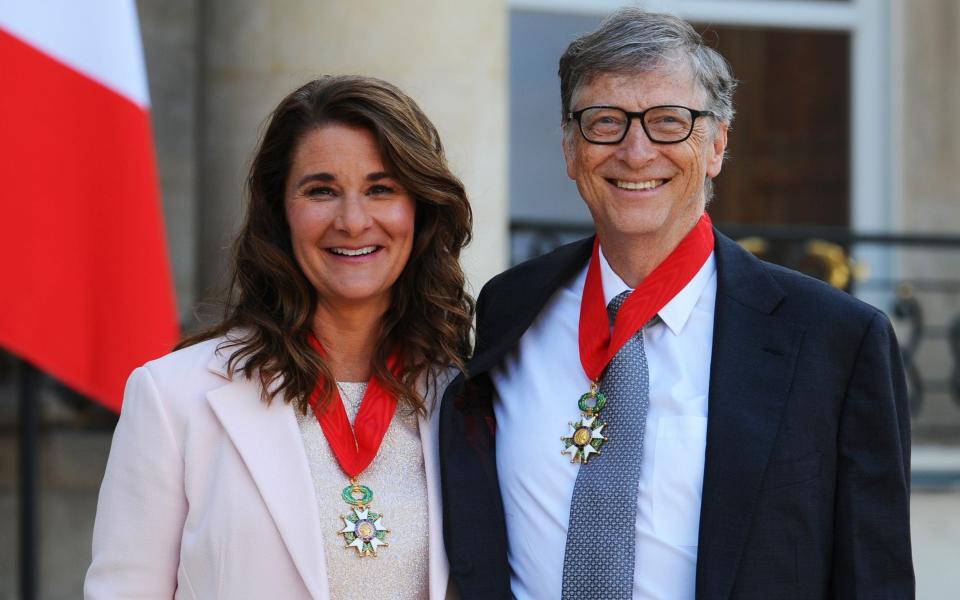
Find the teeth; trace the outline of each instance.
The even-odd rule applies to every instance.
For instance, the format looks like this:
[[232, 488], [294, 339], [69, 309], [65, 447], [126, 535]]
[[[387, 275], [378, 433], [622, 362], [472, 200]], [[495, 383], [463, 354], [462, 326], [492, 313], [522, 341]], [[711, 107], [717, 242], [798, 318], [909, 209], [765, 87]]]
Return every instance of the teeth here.
[[337, 248], [331, 248], [330, 251], [336, 254], [346, 256], [360, 256], [372, 253], [377, 249], [377, 246], [369, 246], [357, 249]]
[[653, 189], [663, 184], [665, 180], [661, 179], [651, 180], [640, 182], [632, 182], [620, 180], [616, 180], [615, 184], [618, 188], [632, 190], [644, 190]]

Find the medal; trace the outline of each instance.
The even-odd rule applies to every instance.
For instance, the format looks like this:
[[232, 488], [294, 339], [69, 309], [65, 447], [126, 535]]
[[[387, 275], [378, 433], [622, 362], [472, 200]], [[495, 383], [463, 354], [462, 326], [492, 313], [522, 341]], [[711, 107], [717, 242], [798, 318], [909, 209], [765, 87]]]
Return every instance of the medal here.
[[570, 455], [572, 463], [586, 463], [591, 456], [600, 454], [601, 447], [610, 441], [605, 432], [606, 423], [599, 416], [608, 401], [599, 390], [599, 381], [606, 367], [622, 346], [691, 281], [709, 257], [715, 245], [711, 219], [705, 212], [694, 227], [671, 253], [631, 293], [621, 307], [611, 331], [604, 295], [600, 267], [600, 238], [595, 238], [582, 298], [578, 334], [579, 350], [582, 368], [591, 382], [591, 389], [579, 398], [580, 419], [569, 423], [569, 432], [560, 438], [564, 445], [561, 453]]
[[341, 517], [344, 522], [344, 527], [339, 533], [343, 535], [347, 548], [355, 547], [360, 556], [375, 556], [378, 547], [388, 545], [384, 540], [389, 530], [384, 527], [382, 523], [383, 515], [375, 512], [368, 507], [373, 497], [373, 492], [369, 487], [358, 484], [355, 478], [351, 478], [350, 483], [343, 491], [342, 496], [345, 502], [354, 506], [349, 514]]
[[582, 415], [578, 421], [569, 423], [570, 430], [566, 436], [560, 436], [565, 445], [562, 453], [571, 455], [571, 463], [581, 462], [586, 464], [591, 454], [599, 454], [600, 450], [607, 438], [603, 435], [602, 430], [607, 424], [599, 419], [599, 414], [606, 404], [605, 396], [599, 392], [597, 384], [593, 383], [590, 391], [581, 396], [578, 405], [581, 411]]
[[[360, 484], [357, 479], [376, 456], [397, 407], [397, 398], [382, 386], [375, 376], [369, 381], [352, 429], [336, 385], [333, 391], [336, 396], [324, 407], [319, 407], [320, 384], [316, 386], [309, 400], [323, 432], [340, 467], [349, 476], [349, 484], [342, 490], [341, 498], [352, 507], [349, 513], [341, 516], [344, 525], [336, 532], [343, 537], [346, 549], [355, 548], [360, 557], [376, 556], [378, 547], [387, 546], [386, 537], [389, 531], [383, 523], [383, 514], [372, 510], [373, 492], [368, 486]], [[311, 334], [307, 340], [321, 356], [327, 355], [319, 341]], [[388, 359], [388, 366], [395, 375], [399, 372], [399, 360], [395, 354]]]

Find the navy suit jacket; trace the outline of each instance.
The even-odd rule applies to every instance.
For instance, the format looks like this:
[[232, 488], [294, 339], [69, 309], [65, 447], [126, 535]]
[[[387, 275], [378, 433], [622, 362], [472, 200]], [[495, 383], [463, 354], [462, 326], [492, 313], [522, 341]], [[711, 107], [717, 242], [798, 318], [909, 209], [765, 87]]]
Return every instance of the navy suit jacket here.
[[[745, 599], [903, 599], [915, 597], [909, 528], [909, 413], [899, 349], [885, 314], [815, 279], [760, 261], [716, 231], [717, 292], [708, 407], [708, 422], [696, 578], [696, 600]], [[494, 390], [488, 372], [512, 350], [554, 292], [584, 267], [591, 253], [592, 239], [585, 239], [506, 271], [486, 284], [478, 299], [476, 348], [467, 370], [447, 388], [441, 409], [440, 442], [445, 538], [451, 573], [465, 599], [510, 598], [506, 532], [495, 459]]]

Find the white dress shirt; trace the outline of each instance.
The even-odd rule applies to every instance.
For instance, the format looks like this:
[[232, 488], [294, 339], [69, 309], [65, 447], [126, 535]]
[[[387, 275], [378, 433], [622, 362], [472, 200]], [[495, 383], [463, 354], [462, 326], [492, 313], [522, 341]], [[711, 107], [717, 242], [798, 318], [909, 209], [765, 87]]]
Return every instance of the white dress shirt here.
[[[578, 330], [581, 300], [587, 268], [553, 295], [513, 352], [491, 373], [499, 397], [495, 403], [497, 468], [506, 518], [512, 593], [519, 599], [557, 599], [561, 594], [565, 544], [572, 493], [580, 464], [572, 464], [559, 437], [568, 432], [568, 423], [579, 418], [578, 399], [591, 386], [579, 361]], [[638, 505], [635, 527], [596, 533], [597, 544], [624, 544], [624, 535], [635, 535], [634, 599], [694, 600], [699, 520], [706, 439], [709, 379], [716, 292], [716, 262], [712, 253], [693, 279], [657, 313], [661, 320], [643, 331], [649, 373], [650, 397], [637, 501]], [[601, 271], [606, 303], [628, 287], [612, 270], [601, 251]]]

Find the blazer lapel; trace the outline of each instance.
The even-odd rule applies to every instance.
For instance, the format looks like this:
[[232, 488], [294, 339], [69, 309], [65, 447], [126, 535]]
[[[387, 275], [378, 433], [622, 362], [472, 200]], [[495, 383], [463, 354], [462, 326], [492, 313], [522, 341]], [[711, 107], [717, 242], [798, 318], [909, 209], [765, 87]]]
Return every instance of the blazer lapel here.
[[748, 532], [761, 482], [778, 430], [782, 414], [793, 379], [798, 349], [803, 331], [794, 324], [776, 316], [775, 311], [785, 294], [760, 262], [717, 232], [716, 252], [718, 279], [709, 397], [708, 424], [696, 582], [697, 600], [729, 598], [739, 561]]
[[[293, 408], [277, 398], [268, 405], [261, 400], [259, 385], [235, 373], [233, 380], [221, 387], [207, 393], [208, 401], [250, 472], [254, 481], [307, 588], [314, 598], [328, 598], [327, 576], [321, 540], [322, 535], [311, 476]], [[225, 377], [223, 357], [215, 357], [209, 369]]]
[[439, 411], [437, 404], [441, 395], [452, 378], [455, 372], [449, 369], [438, 376], [435, 389], [430, 389], [427, 395], [428, 405], [428, 414], [418, 416], [418, 422], [427, 484], [428, 536], [428, 557], [429, 599], [434, 600], [443, 600], [446, 595], [449, 577], [449, 568], [443, 541], [442, 502], [439, 475], [439, 452], [437, 439]]

